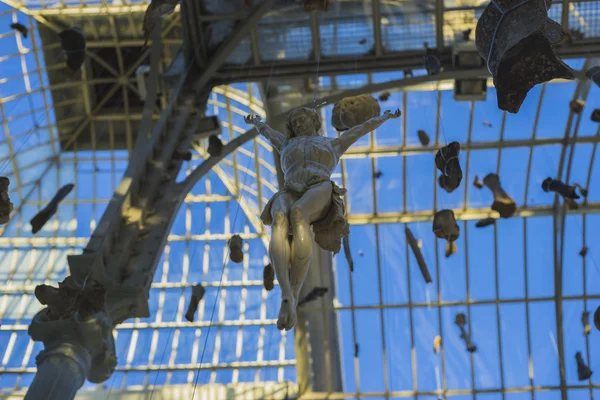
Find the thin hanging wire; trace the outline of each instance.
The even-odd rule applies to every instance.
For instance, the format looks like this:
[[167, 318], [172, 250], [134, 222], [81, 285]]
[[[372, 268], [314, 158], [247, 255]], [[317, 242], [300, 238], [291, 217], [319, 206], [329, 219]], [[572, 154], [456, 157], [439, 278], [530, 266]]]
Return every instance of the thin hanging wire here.
[[[210, 333], [218, 300], [221, 292], [224, 274], [227, 263], [227, 259], [230, 253], [230, 248], [228, 245], [226, 252], [220, 277], [219, 284], [215, 298], [207, 331], [200, 360], [199, 365], [194, 383], [194, 386], [192, 394], [191, 399], [192, 400], [194, 399], [197, 386], [200, 375], [202, 364]], [[243, 200], [243, 194], [241, 187], [246, 186], [246, 181], [249, 175], [246, 172], [244, 179], [240, 188], [238, 188], [240, 200], [239, 201]], [[241, 207], [238, 206], [235, 214], [234, 219], [232, 226], [235, 227], [238, 215]], [[248, 170], [250, 162], [252, 159], [252, 157], [248, 157], [248, 161], [246, 167], [246, 171]]]

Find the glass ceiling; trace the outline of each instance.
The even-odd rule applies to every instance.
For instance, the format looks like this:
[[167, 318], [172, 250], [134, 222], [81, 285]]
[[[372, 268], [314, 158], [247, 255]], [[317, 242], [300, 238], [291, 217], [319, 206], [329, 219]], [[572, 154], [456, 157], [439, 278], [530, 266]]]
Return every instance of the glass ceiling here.
[[[562, 281], [563, 339], [569, 400], [600, 397], [600, 374], [593, 375], [590, 383], [578, 381], [574, 353], [580, 350], [593, 371], [600, 371], [598, 331], [584, 337], [580, 314], [600, 306], [599, 234], [593, 227], [600, 223], [600, 157], [595, 156], [600, 134], [599, 125], [588, 120], [593, 109], [600, 108], [600, 88], [585, 82], [552, 83], [533, 88], [517, 116], [498, 111], [495, 90], [490, 87], [484, 102], [456, 102], [450, 86], [444, 81], [392, 92], [382, 109], [401, 109], [403, 114], [358, 142], [341, 161], [332, 179], [347, 190], [354, 272], [350, 273], [343, 253], [335, 256], [336, 298], [345, 397], [437, 399], [440, 392], [453, 399], [560, 399], [560, 387], [555, 300], [553, 196], [540, 190], [543, 179], [561, 175], [590, 189], [586, 207], [566, 216]], [[118, 360], [117, 372], [103, 385], [86, 384], [82, 390], [130, 390], [153, 386], [192, 385], [201, 365], [199, 383], [296, 382], [293, 335], [275, 329], [280, 295], [277, 285], [271, 294], [262, 289], [262, 270], [267, 261], [268, 230], [255, 222], [258, 212], [278, 188], [270, 145], [260, 137], [224, 159], [187, 197], [171, 232], [150, 293], [151, 317], [127, 321], [115, 330]], [[30, 340], [26, 330], [33, 315], [42, 308], [33, 295], [35, 284], [56, 284], [67, 275], [66, 255], [82, 252], [127, 165], [128, 150], [60, 151], [46, 68], [34, 19], [0, 3], [0, 174], [11, 178], [11, 200], [18, 211], [12, 221], [0, 231], [0, 361], [0, 394], [24, 391], [35, 374], [35, 356], [43, 346]], [[224, 143], [248, 130], [242, 116], [253, 111], [265, 116], [259, 85], [246, 83], [214, 88], [207, 113], [220, 116]], [[495, 227], [475, 229], [476, 220], [489, 216], [493, 197], [488, 189], [474, 190], [472, 179], [498, 172], [504, 189], [519, 205], [518, 216], [499, 221]], [[433, 156], [437, 148], [453, 141], [461, 142], [462, 186], [451, 194], [439, 190]], [[436, 240], [430, 228], [433, 210], [454, 209], [461, 229], [457, 253], [445, 259], [445, 242]], [[320, 95], [333, 87], [341, 89], [402, 78], [402, 72], [366, 74], [354, 71], [352, 75], [319, 78]], [[47, 226], [33, 238], [28, 221], [67, 182], [76, 186]], [[407, 225], [422, 242], [422, 250], [434, 283], [425, 285], [402, 232]], [[191, 284], [199, 282], [208, 288], [195, 324], [183, 319]], [[226, 258], [226, 239], [242, 231], [247, 255], [243, 264], [230, 264]], [[477, 352], [468, 354], [453, 319], [458, 312], [465, 313]], [[363, 18], [360, 35], [331, 47], [337, 56], [373, 32]], [[583, 20], [597, 21], [597, 2], [578, 4]], [[24, 40], [7, 27], [15, 20], [30, 26], [31, 39]], [[569, 115], [569, 102], [578, 97], [586, 102], [581, 117]], [[328, 30], [334, 32], [339, 23], [321, 26], [324, 53], [328, 53]], [[207, 153], [200, 147], [180, 178], [203, 160]], [[329, 123], [332, 105], [321, 108], [328, 136], [337, 135]], [[432, 146], [423, 149], [416, 134], [422, 128], [432, 138]], [[436, 335], [442, 336], [442, 351], [435, 355], [432, 344]], [[568, 60], [573, 68], [583, 70], [586, 60]], [[265, 46], [263, 59], [280, 57]], [[311, 52], [312, 47], [295, 48], [287, 53]], [[586, 258], [577, 255], [584, 244], [590, 248]], [[398, 34], [390, 15], [390, 38]], [[384, 2], [385, 7], [400, 7], [402, 2]], [[303, 312], [321, 311], [309, 303]], [[224, 267], [223, 289], [217, 290]], [[390, 39], [388, 46], [406, 46]], [[563, 147], [566, 133], [573, 139]], [[557, 171], [563, 157], [563, 171]]]

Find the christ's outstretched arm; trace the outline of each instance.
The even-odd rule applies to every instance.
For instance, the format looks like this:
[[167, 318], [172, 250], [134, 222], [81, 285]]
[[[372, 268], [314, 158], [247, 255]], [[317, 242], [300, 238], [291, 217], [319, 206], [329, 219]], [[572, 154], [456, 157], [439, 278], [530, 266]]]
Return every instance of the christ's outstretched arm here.
[[393, 113], [390, 111], [385, 111], [383, 115], [371, 119], [361, 124], [350, 129], [344, 133], [338, 138], [333, 140], [332, 144], [339, 157], [346, 152], [350, 146], [363, 136], [376, 129], [389, 119], [394, 119], [400, 117], [401, 113], [399, 109]]
[[283, 134], [276, 130], [272, 129], [269, 125], [262, 121], [260, 116], [250, 114], [244, 118], [246, 123], [254, 125], [260, 134], [262, 135], [279, 151], [283, 142], [284, 138], [285, 138]]

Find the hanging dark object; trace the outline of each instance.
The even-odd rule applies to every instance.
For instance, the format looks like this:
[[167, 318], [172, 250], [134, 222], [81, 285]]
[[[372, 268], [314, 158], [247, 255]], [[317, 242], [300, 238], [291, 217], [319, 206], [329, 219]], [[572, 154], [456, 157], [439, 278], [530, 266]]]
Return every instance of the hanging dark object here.
[[450, 241], [446, 242], [445, 253], [445, 257], [448, 258], [457, 252], [457, 246], [455, 242], [448, 242]]
[[459, 328], [461, 332], [461, 337], [465, 342], [468, 351], [472, 353], [476, 351], [477, 347], [472, 343], [471, 338], [471, 334], [467, 332], [465, 328], [466, 322], [466, 316], [462, 313], [458, 313], [455, 318], [455, 323]]
[[425, 261], [420, 248], [419, 249], [418, 243], [413, 234], [411, 230], [407, 227], [405, 227], [405, 231], [406, 239], [417, 261], [419, 268], [426, 283], [432, 283], [432, 279]]
[[265, 289], [265, 290], [269, 291], [273, 290], [274, 286], [274, 279], [275, 277], [274, 270], [271, 264], [269, 263], [264, 267], [263, 274], [263, 285]]
[[360, 40], [359, 43], [361, 45], [363, 45], [367, 43], [367, 39], [365, 38], [364, 38]]
[[576, 186], [570, 186], [566, 184], [561, 181], [553, 179], [549, 177], [543, 181], [541, 187], [546, 192], [554, 192], [560, 194], [563, 198], [567, 198], [575, 200], [581, 198], [576, 192]]
[[315, 287], [301, 300], [298, 303], [298, 307], [302, 306], [307, 303], [315, 300], [322, 297], [328, 292], [328, 288], [324, 287]]
[[52, 199], [46, 207], [40, 211], [31, 219], [30, 223], [32, 227], [32, 233], [35, 234], [45, 225], [56, 212], [58, 206], [63, 199], [71, 192], [74, 187], [74, 184], [69, 184], [60, 188]]
[[592, 122], [596, 122], [596, 123], [600, 122], [600, 109], [594, 109], [594, 111], [592, 113], [590, 118]]
[[422, 146], [428, 146], [430, 142], [430, 139], [426, 132], [423, 130], [418, 130], [417, 135], [418, 133], [418, 138]]
[[221, 140], [215, 135], [211, 135], [209, 138], [208, 143], [208, 147], [207, 152], [208, 152], [210, 156], [217, 157], [221, 155], [224, 146]]
[[594, 66], [586, 71], [586, 77], [587, 77], [591, 80], [599, 87], [600, 87], [600, 66]]
[[491, 208], [499, 213], [501, 218], [508, 218], [512, 216], [516, 211], [516, 204], [512, 198], [505, 192], [501, 186], [500, 181], [498, 175], [492, 173], [487, 175], [483, 180], [483, 184], [491, 190], [494, 197], [494, 201]]
[[424, 62], [424, 66], [427, 71], [428, 75], [433, 76], [431, 75], [436, 75], [441, 72], [441, 64], [439, 52], [435, 49], [430, 49], [426, 41], [424, 44], [425, 52]]
[[460, 235], [460, 229], [456, 221], [454, 213], [452, 210], [446, 210], [437, 211], [434, 215], [433, 226], [433, 231], [437, 238], [445, 239], [452, 242], [457, 240]]
[[572, 113], [580, 115], [585, 105], [584, 101], [580, 100], [572, 100], [569, 104], [570, 109]]
[[172, 156], [172, 160], [175, 161], [190, 161], [192, 158], [192, 152], [190, 151], [181, 151], [175, 150]]
[[352, 272], [354, 271], [353, 260], [351, 252], [351, 250], [349, 242], [349, 235], [346, 235], [343, 239], [343, 245], [345, 257], [349, 266], [350, 271]]
[[383, 176], [383, 172], [379, 171], [376, 171], [374, 174], [374, 178], [377, 179], [381, 178]]
[[587, 246], [584, 245], [578, 254], [582, 257], [585, 257], [587, 255], [588, 251], [589, 250]]
[[489, 226], [495, 224], [496, 220], [495, 218], [489, 217], [478, 221], [475, 226], [478, 228], [481, 228]]
[[194, 317], [198, 308], [199, 304], [203, 297], [205, 293], [205, 289], [202, 285], [198, 284], [192, 287], [192, 291], [185, 316], [186, 320], [190, 322], [194, 322]]
[[242, 238], [238, 235], [234, 235], [229, 239], [230, 257], [231, 261], [235, 263], [240, 263], [243, 261], [244, 255], [242, 250], [243, 242]]
[[600, 331], [600, 305], [596, 310], [594, 314], [594, 324], [596, 328], [596, 329]]
[[561, 26], [548, 17], [547, 8], [551, 7], [551, 1], [530, 0], [521, 2], [509, 0], [495, 0], [487, 6], [478, 21], [476, 29], [476, 44], [479, 54], [486, 60], [488, 68], [492, 75], [497, 92], [498, 108], [513, 113], [518, 112], [529, 90], [538, 84], [559, 78], [574, 79], [573, 71], [557, 57], [552, 47], [566, 38], [567, 34]]
[[588, 190], [578, 183], [576, 181], [573, 185], [577, 188], [578, 188], [580, 192], [583, 197], [587, 197], [588, 195]]
[[589, 335], [591, 328], [589, 321], [589, 314], [591, 314], [587, 311], [584, 311], [582, 314], [582, 323], [583, 327], [584, 335]]
[[304, 10], [308, 12], [315, 10], [322, 11], [327, 11], [329, 4], [329, 0], [303, 0], [304, 6]]
[[483, 182], [480, 181], [478, 176], [476, 175], [473, 182], [473, 186], [477, 188], [478, 189], [482, 189], [484, 186]]
[[387, 101], [391, 95], [392, 94], [388, 91], [381, 93], [378, 99], [383, 102]]
[[10, 214], [13, 209], [13, 204], [10, 200], [9, 196], [8, 189], [10, 182], [9, 178], [5, 177], [0, 177], [0, 225], [8, 223], [10, 218]]
[[58, 284], [58, 288], [43, 284], [35, 287], [34, 294], [40, 303], [47, 306], [49, 310], [49, 316], [51, 320], [71, 319], [77, 312], [82, 321], [90, 318], [95, 314], [103, 310], [105, 305], [105, 288], [96, 281], [91, 278], [83, 289], [70, 275], [68, 277]]
[[470, 40], [470, 36], [472, 32], [472, 29], [470, 28], [461, 32], [462, 33], [462, 37], [463, 41], [468, 41]]
[[587, 380], [591, 377], [593, 373], [590, 368], [586, 365], [580, 352], [577, 352], [575, 356], [577, 364], [577, 368], [578, 376], [579, 381], [583, 381]]
[[79, 71], [84, 62], [86, 57], [86, 40], [82, 30], [77, 27], [71, 27], [59, 33], [58, 35], [61, 41], [61, 46], [66, 56], [66, 63], [68, 68], [73, 71]]
[[14, 23], [10, 25], [10, 28], [16, 30], [21, 33], [24, 39], [26, 39], [28, 35], [28, 28], [23, 25], [20, 23]]
[[439, 149], [435, 157], [435, 162], [437, 169], [443, 173], [438, 180], [441, 187], [450, 193], [460, 186], [462, 178], [462, 172], [459, 160], [460, 144], [457, 142], [451, 142], [451, 143]]

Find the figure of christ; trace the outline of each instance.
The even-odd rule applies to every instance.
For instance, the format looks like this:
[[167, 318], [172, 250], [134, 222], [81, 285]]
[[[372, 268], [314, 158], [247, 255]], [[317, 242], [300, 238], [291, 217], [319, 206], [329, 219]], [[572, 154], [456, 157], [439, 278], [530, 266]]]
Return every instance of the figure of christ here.
[[245, 116], [246, 123], [251, 124], [278, 150], [284, 175], [284, 187], [270, 199], [261, 216], [262, 223], [272, 226], [269, 255], [281, 289], [282, 301], [277, 324], [279, 330], [291, 330], [296, 323], [296, 308], [299, 297], [312, 257], [313, 242], [312, 227], [314, 234], [314, 240], [321, 248], [335, 253], [339, 252], [342, 238], [349, 234], [342, 197], [346, 191], [331, 181], [331, 176], [340, 158], [358, 139], [382, 125], [385, 121], [401, 117], [400, 109], [395, 112], [387, 111], [381, 116], [373, 118], [344, 132], [340, 137], [332, 139], [322, 136], [322, 123], [319, 115], [314, 109], [298, 108], [291, 111], [287, 117], [285, 134], [272, 129], [256, 115]]

